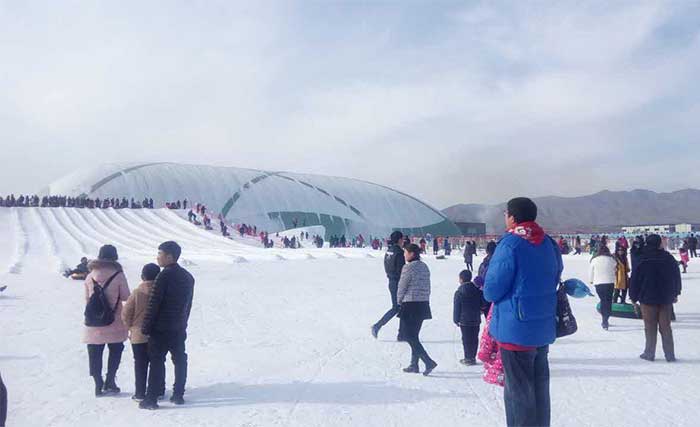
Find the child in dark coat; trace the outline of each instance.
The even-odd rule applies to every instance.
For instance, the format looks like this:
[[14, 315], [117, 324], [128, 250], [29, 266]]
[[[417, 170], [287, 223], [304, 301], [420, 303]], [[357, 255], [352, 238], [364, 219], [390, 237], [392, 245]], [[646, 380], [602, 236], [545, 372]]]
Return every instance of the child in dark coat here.
[[483, 297], [483, 293], [472, 281], [472, 273], [468, 270], [462, 270], [459, 275], [460, 285], [454, 295], [453, 321], [461, 329], [464, 352], [464, 358], [459, 362], [465, 365], [476, 365], [476, 357], [479, 341], [478, 337], [481, 319], [482, 308], [488, 304]]

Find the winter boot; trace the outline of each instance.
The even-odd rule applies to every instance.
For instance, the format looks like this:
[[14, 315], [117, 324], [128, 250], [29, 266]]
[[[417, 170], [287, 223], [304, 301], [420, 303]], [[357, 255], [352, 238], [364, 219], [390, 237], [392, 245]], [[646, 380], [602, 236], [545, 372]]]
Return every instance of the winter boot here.
[[461, 358], [460, 363], [467, 366], [472, 366], [476, 364], [476, 360], [474, 359], [462, 359]]
[[106, 380], [104, 384], [103, 390], [104, 394], [118, 394], [122, 391], [120, 389], [116, 384], [115, 380], [115, 376], [113, 375], [108, 374]]
[[428, 359], [427, 363], [426, 361], [426, 367], [423, 373], [424, 376], [429, 376], [430, 373], [437, 367], [437, 363], [431, 359]]
[[371, 328], [371, 332], [372, 336], [376, 339], [378, 338], [379, 329], [380, 329], [377, 325], [373, 325]]
[[409, 373], [419, 373], [419, 368], [417, 364], [415, 365], [410, 365], [402, 370], [404, 371], [402, 372]]
[[419, 360], [418, 356], [412, 355], [411, 360], [411, 362], [409, 366], [403, 369], [403, 372], [408, 373], [419, 373], [419, 368], [418, 364]]
[[103, 389], [104, 382], [101, 375], [99, 376], [93, 376], [93, 377], [95, 384], [95, 395], [96, 397], [100, 397], [104, 396]]
[[155, 410], [159, 408], [159, 407], [156, 401], [153, 401], [147, 398], [139, 403], [139, 407], [140, 409], [151, 410]]
[[655, 357], [646, 353], [642, 353], [639, 357], [644, 360], [646, 360], [652, 362], [654, 361]]
[[170, 402], [176, 405], [184, 405], [185, 403], [183, 396], [178, 394], [173, 394], [170, 399]]

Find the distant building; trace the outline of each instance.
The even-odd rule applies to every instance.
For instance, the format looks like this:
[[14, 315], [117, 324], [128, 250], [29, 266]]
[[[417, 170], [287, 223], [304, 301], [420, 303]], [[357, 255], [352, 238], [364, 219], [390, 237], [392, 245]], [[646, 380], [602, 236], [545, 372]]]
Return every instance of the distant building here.
[[684, 233], [699, 232], [700, 230], [700, 224], [679, 224], [675, 225], [675, 232], [678, 233]]
[[625, 226], [621, 228], [624, 234], [639, 234], [656, 233], [660, 234], [677, 233], [682, 233], [700, 232], [700, 224], [669, 224], [665, 225], [643, 225]]
[[470, 222], [455, 222], [455, 225], [460, 229], [462, 236], [482, 236], [486, 234], [486, 223]]

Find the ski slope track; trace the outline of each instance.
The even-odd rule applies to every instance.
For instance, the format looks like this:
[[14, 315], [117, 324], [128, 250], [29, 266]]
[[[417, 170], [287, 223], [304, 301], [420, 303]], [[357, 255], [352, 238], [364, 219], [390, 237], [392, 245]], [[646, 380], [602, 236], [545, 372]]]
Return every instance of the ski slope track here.
[[[399, 322], [393, 319], [374, 340], [368, 328], [390, 307], [383, 265], [383, 253], [366, 249], [264, 249], [251, 237], [228, 239], [187, 222], [179, 212], [167, 210], [0, 209], [0, 284], [9, 286], [0, 296], [3, 325], [0, 343], [0, 372], [10, 391], [8, 426], [292, 426], [505, 426], [501, 389], [482, 382], [482, 366], [464, 367], [457, 362], [463, 357], [459, 330], [452, 324], [452, 300], [458, 274], [464, 265], [459, 254], [440, 261], [431, 255], [423, 257], [431, 270], [433, 319], [425, 322], [420, 338], [439, 366], [430, 377], [402, 373], [411, 355], [407, 344], [395, 342]], [[679, 320], [673, 324], [678, 364], [665, 363], [659, 338], [656, 363], [638, 359], [645, 340], [641, 320], [611, 318], [610, 331], [602, 331], [594, 297], [570, 301], [580, 329], [575, 335], [559, 340], [550, 347], [552, 426], [695, 426], [700, 374], [700, 262], [692, 258], [679, 303], [674, 307]], [[165, 400], [157, 412], [140, 411], [130, 397], [133, 392], [133, 358], [128, 344], [117, 376], [122, 395], [96, 400], [88, 370], [86, 348], [81, 342], [84, 303], [84, 283], [63, 278], [59, 271], [77, 264], [82, 256], [94, 259], [101, 244], [115, 244], [132, 291], [138, 285], [142, 265], [155, 260], [159, 243], [175, 239], [183, 247], [182, 263], [196, 278], [195, 297], [188, 330], [189, 373], [185, 407], [174, 407]], [[564, 256], [564, 277], [588, 278], [589, 257]], [[168, 361], [167, 382], [172, 383], [173, 369]]]

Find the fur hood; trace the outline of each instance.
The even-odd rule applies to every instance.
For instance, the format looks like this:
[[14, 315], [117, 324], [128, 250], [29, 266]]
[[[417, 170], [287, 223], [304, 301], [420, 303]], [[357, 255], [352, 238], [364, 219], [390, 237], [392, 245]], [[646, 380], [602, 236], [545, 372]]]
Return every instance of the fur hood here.
[[88, 268], [91, 273], [94, 270], [103, 270], [108, 269], [118, 271], [122, 271], [123, 269], [120, 263], [116, 261], [95, 259], [88, 263]]

